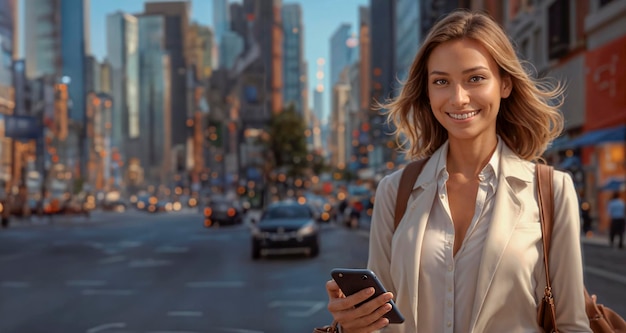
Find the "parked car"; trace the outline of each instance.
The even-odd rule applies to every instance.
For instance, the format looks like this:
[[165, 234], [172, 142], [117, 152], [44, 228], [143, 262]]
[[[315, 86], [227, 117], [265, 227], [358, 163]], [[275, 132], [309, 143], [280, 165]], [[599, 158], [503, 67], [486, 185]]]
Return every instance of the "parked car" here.
[[243, 207], [240, 204], [238, 199], [233, 199], [223, 196], [214, 196], [209, 198], [203, 210], [204, 220], [204, 227], [211, 227], [220, 226], [226, 224], [242, 224], [244, 215], [245, 215]]
[[258, 222], [253, 220], [252, 235], [252, 259], [260, 259], [263, 250], [302, 250], [311, 257], [316, 257], [319, 253], [319, 227], [312, 209], [310, 205], [306, 204], [301, 204], [294, 201], [281, 201], [270, 204], [263, 212]]

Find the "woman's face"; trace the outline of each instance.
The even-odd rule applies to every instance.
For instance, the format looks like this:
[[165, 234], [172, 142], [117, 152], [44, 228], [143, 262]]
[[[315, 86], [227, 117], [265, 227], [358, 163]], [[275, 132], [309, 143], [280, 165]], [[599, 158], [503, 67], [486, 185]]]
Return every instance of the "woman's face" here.
[[498, 67], [492, 57], [482, 45], [471, 39], [460, 39], [439, 44], [431, 53], [427, 63], [428, 77], [428, 93], [431, 109], [438, 122], [447, 130], [450, 140], [463, 139], [495, 138], [496, 130], [496, 121], [501, 99], [509, 96], [511, 89], [511, 80], [500, 76]]

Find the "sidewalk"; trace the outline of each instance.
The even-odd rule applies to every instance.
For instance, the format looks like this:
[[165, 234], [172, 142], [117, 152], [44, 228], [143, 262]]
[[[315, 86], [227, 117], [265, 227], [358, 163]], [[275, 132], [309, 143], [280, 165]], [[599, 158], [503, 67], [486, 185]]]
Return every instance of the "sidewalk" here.
[[581, 235], [581, 242], [584, 244], [609, 247], [608, 235], [609, 234], [597, 232], [592, 232], [585, 235]]

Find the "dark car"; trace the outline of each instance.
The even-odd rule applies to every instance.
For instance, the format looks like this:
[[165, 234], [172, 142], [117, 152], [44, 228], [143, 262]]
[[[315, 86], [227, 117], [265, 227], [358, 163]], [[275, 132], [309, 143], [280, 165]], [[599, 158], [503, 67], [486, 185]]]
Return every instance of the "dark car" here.
[[214, 227], [226, 224], [232, 225], [236, 224], [240, 224], [243, 222], [244, 212], [238, 200], [220, 196], [214, 196], [208, 200], [203, 210], [204, 220], [204, 227]]
[[311, 257], [319, 255], [319, 227], [312, 209], [309, 205], [290, 201], [288, 202], [279, 202], [271, 204], [265, 209], [258, 222], [254, 221], [252, 233], [252, 258], [256, 259], [260, 258], [262, 250], [278, 250], [282, 252], [286, 250], [302, 250]]

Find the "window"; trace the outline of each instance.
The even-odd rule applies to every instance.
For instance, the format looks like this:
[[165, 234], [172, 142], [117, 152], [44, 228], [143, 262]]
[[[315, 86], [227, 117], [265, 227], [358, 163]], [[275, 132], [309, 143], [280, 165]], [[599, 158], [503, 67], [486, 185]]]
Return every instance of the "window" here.
[[569, 49], [570, 37], [570, 11], [569, 0], [557, 0], [549, 7], [548, 20], [548, 38], [547, 42], [549, 59], [559, 58], [567, 53]]

